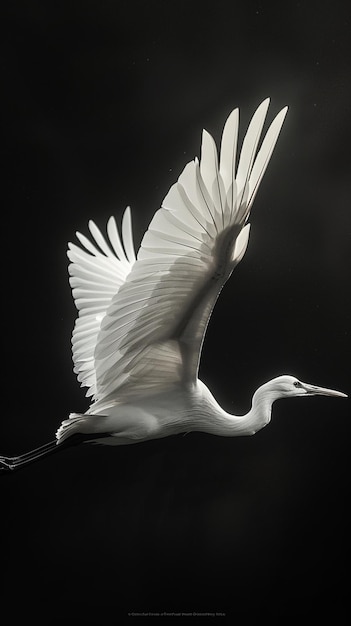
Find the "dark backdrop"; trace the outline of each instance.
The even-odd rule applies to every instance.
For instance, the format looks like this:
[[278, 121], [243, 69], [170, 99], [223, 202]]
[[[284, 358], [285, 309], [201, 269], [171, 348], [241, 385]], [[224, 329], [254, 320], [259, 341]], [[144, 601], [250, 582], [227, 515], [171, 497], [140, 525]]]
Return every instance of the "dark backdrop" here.
[[[346, 257], [350, 247], [350, 17], [346, 2], [159, 2], [110, 2], [10, 2], [3, 23], [1, 67], [3, 140], [2, 281], [3, 307], [1, 453], [18, 453], [47, 441], [70, 411], [84, 411], [88, 405], [72, 373], [69, 336], [76, 316], [67, 279], [66, 242], [93, 217], [102, 228], [110, 214], [120, 217], [125, 206], [131, 203], [137, 244], [165, 194], [187, 161], [199, 154], [201, 128], [206, 127], [218, 141], [225, 118], [236, 105], [241, 108], [242, 129], [265, 96], [271, 96], [270, 118], [287, 103], [291, 109], [254, 205], [249, 251], [223, 292], [212, 319], [205, 344], [201, 374], [221, 404], [231, 412], [247, 411], [254, 388], [275, 375], [289, 372], [309, 382], [350, 392], [350, 259]], [[84, 447], [67, 451], [1, 480], [1, 519], [3, 603], [9, 602], [11, 614], [50, 623], [75, 617], [82, 622], [115, 623], [129, 612], [221, 612], [232, 618], [301, 616], [344, 612], [349, 583], [349, 401], [315, 398], [283, 401], [274, 406], [272, 424], [252, 438], [220, 439], [197, 433], [120, 449]]]

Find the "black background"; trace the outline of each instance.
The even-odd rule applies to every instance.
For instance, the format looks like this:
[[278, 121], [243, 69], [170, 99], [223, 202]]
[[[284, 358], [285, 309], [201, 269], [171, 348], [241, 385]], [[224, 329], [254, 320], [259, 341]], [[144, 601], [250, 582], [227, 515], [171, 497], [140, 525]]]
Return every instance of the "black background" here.
[[[255, 387], [277, 374], [291, 373], [308, 382], [350, 392], [349, 364], [350, 206], [350, 18], [346, 2], [214, 2], [179, 1], [10, 2], [3, 23], [1, 66], [3, 143], [2, 280], [3, 305], [1, 453], [22, 452], [50, 440], [60, 421], [71, 411], [85, 411], [88, 405], [72, 371], [69, 339], [75, 316], [67, 278], [66, 242], [93, 217], [102, 229], [111, 213], [119, 219], [126, 205], [131, 204], [137, 244], [163, 197], [187, 161], [199, 154], [201, 128], [206, 127], [218, 141], [226, 117], [236, 105], [241, 109], [241, 133], [261, 100], [271, 95], [270, 120], [286, 103], [291, 108], [254, 206], [249, 250], [222, 294], [212, 318], [204, 349], [201, 375], [223, 407], [232, 412], [246, 412]], [[336, 616], [347, 608], [349, 548], [349, 401], [316, 398], [278, 402], [274, 407], [272, 424], [252, 438], [223, 439], [197, 433], [118, 449], [83, 447], [67, 451], [1, 479], [2, 609], [8, 604], [14, 619], [21, 616], [48, 623], [75, 618], [83, 623], [115, 623], [129, 612], [221, 612], [241, 623], [255, 617]]]

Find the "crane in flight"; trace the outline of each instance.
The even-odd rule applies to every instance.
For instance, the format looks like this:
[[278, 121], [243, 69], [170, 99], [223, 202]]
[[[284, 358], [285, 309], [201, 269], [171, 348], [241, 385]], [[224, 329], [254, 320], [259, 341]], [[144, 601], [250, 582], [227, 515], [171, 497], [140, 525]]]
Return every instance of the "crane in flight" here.
[[86, 387], [91, 403], [86, 413], [72, 413], [58, 428], [55, 441], [16, 457], [0, 457], [0, 469], [13, 470], [78, 440], [111, 445], [130, 444], [191, 431], [200, 431], [223, 436], [252, 435], [270, 422], [273, 402], [279, 398], [321, 396], [348, 397], [343, 393], [305, 383], [290, 375], [279, 376], [259, 387], [253, 396], [250, 410], [246, 415], [234, 416], [221, 408], [207, 387], [198, 377], [199, 363], [204, 337], [211, 313], [222, 288], [245, 253], [248, 243], [250, 226], [248, 222], [252, 205], [279, 135], [287, 111], [284, 107], [272, 121], [259, 148], [260, 140], [269, 104], [267, 98], [256, 110], [249, 125], [237, 159], [239, 111], [235, 108], [229, 116], [223, 130], [219, 158], [214, 140], [207, 131], [203, 130], [200, 162], [197, 158], [188, 163], [156, 212], [142, 240], [137, 258], [134, 251], [130, 208], [125, 209], [120, 233], [112, 216], [107, 223], [107, 237], [103, 235], [94, 222], [89, 221], [90, 239], [77, 231], [77, 237], [81, 245], [70, 243], [68, 248], [70, 282], [78, 314], [72, 337], [74, 370], [82, 387]]

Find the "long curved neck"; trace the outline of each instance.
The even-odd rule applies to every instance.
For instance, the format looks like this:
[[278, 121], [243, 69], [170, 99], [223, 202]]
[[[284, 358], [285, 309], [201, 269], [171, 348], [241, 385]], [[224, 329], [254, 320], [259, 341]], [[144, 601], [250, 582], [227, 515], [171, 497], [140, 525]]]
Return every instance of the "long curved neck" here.
[[221, 436], [237, 436], [250, 435], [254, 434], [265, 426], [270, 422], [273, 403], [278, 397], [263, 385], [253, 394], [251, 409], [247, 414], [240, 416], [233, 415], [223, 410], [218, 404], [211, 394], [206, 399], [206, 409], [203, 419], [202, 429], [206, 432]]

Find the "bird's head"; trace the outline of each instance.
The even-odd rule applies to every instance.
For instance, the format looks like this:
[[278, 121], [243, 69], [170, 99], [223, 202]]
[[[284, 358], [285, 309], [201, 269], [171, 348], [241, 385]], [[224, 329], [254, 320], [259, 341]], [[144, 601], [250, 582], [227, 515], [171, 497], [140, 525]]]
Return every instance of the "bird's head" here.
[[276, 399], [290, 397], [304, 397], [317, 395], [321, 395], [335, 397], [348, 397], [345, 393], [317, 386], [302, 382], [295, 377], [290, 375], [284, 375], [275, 378], [264, 385], [263, 387], [267, 393], [268, 392]]

